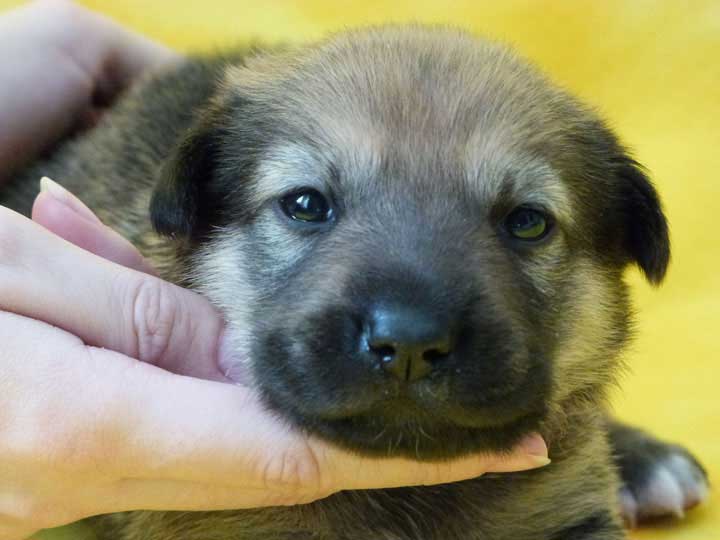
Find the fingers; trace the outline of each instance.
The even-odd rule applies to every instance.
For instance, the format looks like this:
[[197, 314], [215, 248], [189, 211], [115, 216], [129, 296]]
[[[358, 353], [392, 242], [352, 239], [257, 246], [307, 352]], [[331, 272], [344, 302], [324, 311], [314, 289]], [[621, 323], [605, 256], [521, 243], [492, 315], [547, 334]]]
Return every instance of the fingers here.
[[[178, 61], [181, 57], [178, 53], [169, 48], [121, 26], [110, 19], [98, 13], [93, 12], [92, 15], [97, 22], [98, 38], [106, 40], [108, 46], [104, 72], [104, 76], [119, 76], [125, 80], [132, 80], [145, 71]], [[114, 70], [115, 75], [111, 75]]]
[[226, 380], [218, 365], [218, 359], [224, 327], [222, 319], [211, 305], [201, 296], [148, 275], [113, 264], [67, 242], [27, 219], [5, 208], [0, 208], [0, 308], [55, 325], [79, 337], [87, 344], [110, 349], [178, 373], [216, 380]]
[[[174, 375], [111, 351], [84, 346], [76, 337], [41, 322], [10, 313], [0, 312], [0, 365], [4, 366], [0, 383], [0, 454], [3, 458], [0, 479], [0, 529], [9, 518], [46, 527], [97, 513], [144, 508], [166, 509], [217, 508], [270, 504], [261, 479], [251, 465], [254, 458], [283, 441], [273, 437], [273, 421], [264, 426], [261, 417], [254, 415], [247, 391], [233, 386]], [[284, 436], [284, 427], [274, 432]]]
[[102, 223], [93, 212], [76, 197], [46, 176], [41, 181], [42, 191], [34, 202], [32, 214], [33, 220], [67, 241], [105, 259], [138, 271], [154, 275], [155, 271], [152, 267], [129, 241]]
[[546, 445], [540, 435], [532, 434], [518, 444], [514, 450], [506, 454], [475, 454], [450, 461], [438, 462], [423, 462], [402, 458], [389, 458], [385, 459], [354, 457], [348, 458], [348, 454], [320, 442], [313, 442], [312, 447], [320, 464], [319, 468], [329, 476], [323, 482], [340, 486], [344, 489], [368, 489], [387, 488], [418, 485], [431, 485], [461, 481], [477, 477], [488, 472], [511, 472], [538, 468], [549, 464]]
[[[117, 497], [122, 499], [124, 508], [148, 508], [149, 499], [160, 508], [216, 509], [306, 503], [345, 489], [372, 489], [441, 484], [474, 478], [491, 471], [514, 471], [538, 468], [549, 463], [544, 443], [538, 435], [531, 436], [507, 456], [476, 455], [441, 463], [424, 463], [406, 459], [381, 459], [358, 456], [323, 442], [310, 440], [266, 410], [255, 394], [243, 388], [163, 374], [159, 372], [133, 387], [132, 396], [128, 396], [129, 412], [133, 419], [133, 435], [129, 443], [137, 460], [135, 474], [118, 486]], [[104, 356], [108, 351], [97, 351]]]
[[85, 221], [98, 225], [102, 224], [101, 220], [79, 199], [47, 176], [40, 178], [40, 185], [41, 193], [45, 193], [53, 198], [54, 200], [84, 219]]
[[[141, 35], [121, 26], [102, 14], [85, 9], [78, 5], [64, 0], [42, 0], [38, 3], [45, 9], [56, 9], [73, 12], [75, 23], [81, 27], [81, 39], [78, 35], [67, 41], [67, 52], [91, 77], [95, 81], [94, 98], [101, 101], [100, 105], [106, 105], [112, 101], [115, 95], [143, 72], [178, 61], [181, 57], [178, 53]], [[88, 47], [86, 43], [92, 43], [93, 47]]]
[[254, 393], [237, 386], [175, 375], [109, 350], [85, 346], [76, 337], [38, 321], [10, 313], [0, 312], [0, 364], [4, 365], [0, 399], [0, 453], [9, 469], [0, 479], [0, 497], [3, 484], [13, 480], [32, 490], [31, 474], [62, 490], [68, 481], [91, 482], [73, 493], [74, 501], [87, 513], [143, 508], [184, 509], [254, 506], [301, 500], [309, 492], [316, 493], [317, 477], [305, 440], [263, 408]]
[[[313, 438], [308, 438], [267, 411], [255, 395], [245, 389], [212, 383], [205, 387], [195, 384], [180, 392], [192, 404], [213, 404], [213, 414], [199, 413], [197, 405], [177, 410], [177, 401], [169, 402], [167, 414], [161, 412], [157, 402], [153, 408], [161, 417], [174, 415], [183, 426], [178, 425], [177, 432], [183, 434], [184, 450], [178, 461], [169, 461], [157, 465], [148, 473], [152, 478], [202, 484], [209, 482], [216, 486], [231, 486], [240, 481], [245, 489], [256, 491], [246, 494], [249, 506], [260, 505], [256, 498], [262, 496], [271, 505], [303, 503], [325, 497], [337, 491], [351, 489], [374, 489], [449, 483], [477, 477], [487, 472], [509, 472], [539, 468], [549, 464], [546, 445], [539, 435], [532, 434], [506, 454], [487, 454], [473, 455], [445, 462], [419, 462], [412, 459], [364, 457]], [[151, 443], [153, 449], [162, 446], [166, 441], [158, 440]], [[239, 476], [235, 478], [226, 476], [228, 470], [236, 470]], [[143, 421], [152, 427], [153, 421], [145, 415]], [[180, 391], [180, 385], [174, 382], [174, 391]], [[220, 497], [214, 504], [225, 504]], [[152, 437], [153, 429], [148, 429], [148, 437]]]
[[193, 511], [228, 510], [242, 508], [257, 508], [269, 506], [292, 505], [311, 502], [316, 499], [304, 499], [293, 493], [283, 493], [255, 487], [226, 486], [187, 481], [126, 479], [112, 486], [108, 500], [113, 502], [101, 513], [110, 513], [121, 507], [126, 510]]
[[57, 34], [55, 39], [64, 46], [64, 50], [91, 78], [97, 84], [109, 94], [113, 94], [143, 72], [180, 59], [179, 54], [164, 46], [121, 26], [102, 14], [88, 10], [76, 3], [66, 0], [39, 0], [26, 7], [37, 20], [59, 18], [74, 30]]
[[0, 180], [47, 148], [50, 144], [79, 126], [86, 119], [98, 115], [97, 107], [107, 106], [116, 95], [143, 71], [174, 62], [180, 57], [170, 50], [125, 29], [106, 18], [67, 0], [40, 0], [0, 14], [0, 73], [3, 81], [0, 91]]
[[92, 79], [58, 50], [64, 47], [68, 35], [77, 34], [77, 28], [71, 11], [51, 9], [39, 3], [31, 3], [0, 15], [0, 49], [4, 50], [0, 58], [0, 70], [3, 78], [0, 93], [0, 178], [41, 152], [50, 142], [71, 130], [76, 118], [89, 103], [93, 85]]

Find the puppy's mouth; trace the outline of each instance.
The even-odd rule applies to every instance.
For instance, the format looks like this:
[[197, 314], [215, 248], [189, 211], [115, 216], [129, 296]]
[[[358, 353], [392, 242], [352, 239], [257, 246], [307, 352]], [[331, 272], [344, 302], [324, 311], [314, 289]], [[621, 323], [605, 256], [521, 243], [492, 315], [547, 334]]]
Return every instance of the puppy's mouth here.
[[[321, 334], [273, 331], [259, 337], [254, 350], [253, 374], [265, 403], [300, 429], [358, 453], [376, 457], [399, 456], [421, 460], [447, 459], [475, 452], [509, 450], [524, 436], [539, 429], [545, 417], [552, 385], [552, 364], [543, 348], [502, 333], [502, 339], [489, 333], [481, 339], [462, 339], [453, 351], [436, 361], [422, 358], [430, 367], [419, 375], [395, 370], [376, 354], [356, 347], [356, 329], [342, 326], [331, 334]], [[420, 362], [415, 356], [407, 355], [402, 359]], [[341, 336], [333, 342], [334, 334]]]

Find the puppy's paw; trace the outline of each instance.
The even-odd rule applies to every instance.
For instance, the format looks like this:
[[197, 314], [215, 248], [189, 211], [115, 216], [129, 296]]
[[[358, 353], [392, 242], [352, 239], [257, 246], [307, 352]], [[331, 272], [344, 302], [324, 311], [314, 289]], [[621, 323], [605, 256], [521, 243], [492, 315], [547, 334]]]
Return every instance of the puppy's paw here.
[[615, 454], [615, 459], [620, 471], [623, 485], [620, 491], [621, 512], [628, 525], [632, 527], [645, 520], [669, 516], [680, 518], [684, 516], [685, 511], [699, 504], [707, 498], [709, 490], [707, 475], [702, 467], [694, 457], [682, 447], [662, 442], [636, 429], [622, 426], [616, 429], [611, 429], [611, 440]]

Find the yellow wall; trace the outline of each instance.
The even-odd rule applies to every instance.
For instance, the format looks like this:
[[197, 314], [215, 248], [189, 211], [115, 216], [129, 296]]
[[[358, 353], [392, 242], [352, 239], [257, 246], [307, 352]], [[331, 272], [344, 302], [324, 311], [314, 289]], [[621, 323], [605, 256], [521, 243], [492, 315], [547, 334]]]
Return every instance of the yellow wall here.
[[[709, 0], [598, 0], [594, 1], [468, 0], [383, 2], [371, 0], [326, 0], [286, 1], [207, 0], [200, 2], [176, 0], [88, 0], [84, 4], [105, 12], [140, 31], [183, 50], [209, 49], [256, 36], [268, 39], [310, 39], [344, 26], [391, 21], [451, 22], [514, 43], [521, 52], [535, 60], [564, 85], [600, 109], [635, 151], [637, 158], [650, 169], [664, 199], [672, 228], [674, 260], [665, 286], [653, 291], [634, 272], [630, 275], [640, 312], [639, 337], [628, 357], [632, 369], [615, 401], [620, 417], [639, 423], [666, 437], [684, 442], [701, 457], [716, 481], [720, 472], [720, 213], [720, 2]], [[635, 539], [712, 540], [720, 537], [720, 504], [711, 504], [692, 512], [684, 524], [653, 527], [634, 534]], [[0, 0], [0, 9], [18, 3]]]

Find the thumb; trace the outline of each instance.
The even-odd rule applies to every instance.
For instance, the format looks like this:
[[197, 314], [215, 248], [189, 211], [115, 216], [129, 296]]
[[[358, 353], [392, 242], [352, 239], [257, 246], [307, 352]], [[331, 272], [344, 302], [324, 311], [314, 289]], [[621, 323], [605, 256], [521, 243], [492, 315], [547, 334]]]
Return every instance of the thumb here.
[[550, 463], [545, 442], [539, 434], [533, 433], [522, 440], [507, 454], [489, 453], [473, 454], [449, 461], [435, 462], [423, 462], [405, 458], [388, 458], [366, 457], [350, 454], [319, 440], [310, 440], [310, 446], [318, 463], [318, 468], [324, 472], [324, 483], [330, 492], [342, 489], [367, 489], [388, 488], [419, 485], [432, 485], [462, 481], [477, 477], [489, 472], [510, 472], [528, 470], [543, 467]]
[[[0, 309], [54, 325], [82, 339], [85, 344], [106, 348], [176, 373], [202, 378], [227, 381], [220, 361], [234, 352], [226, 346], [225, 322], [215, 308], [202, 296], [147, 274], [112, 263], [70, 243], [11, 210], [0, 207], [0, 242], [12, 243], [14, 249], [8, 252], [5, 261], [7, 270], [0, 281]], [[77, 218], [68, 211], [53, 216], [43, 200], [48, 195], [42, 194], [36, 205], [35, 216], [49, 224], [59, 215], [71, 217], [66, 221], [58, 218], [56, 224], [69, 238], [89, 228], [91, 238], [115, 237], [95, 223], [82, 221], [88, 217]], [[124, 254], [137, 257], [134, 250], [121, 242], [111, 249], [113, 257]], [[140, 266], [141, 257], [127, 266]]]
[[35, 200], [32, 211], [32, 219], [60, 237], [94, 254], [126, 267], [154, 275], [155, 271], [150, 264], [129, 241], [107, 226], [78, 198], [48, 177], [43, 177], [40, 182], [41, 191]]

